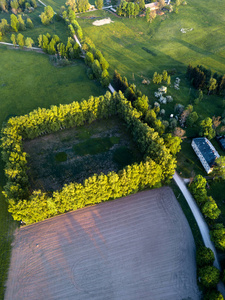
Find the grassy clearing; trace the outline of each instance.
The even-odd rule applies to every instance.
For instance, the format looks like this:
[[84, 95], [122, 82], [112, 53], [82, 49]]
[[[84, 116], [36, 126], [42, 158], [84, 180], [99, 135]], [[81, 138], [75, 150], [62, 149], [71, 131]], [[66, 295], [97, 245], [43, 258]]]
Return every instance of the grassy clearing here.
[[24, 149], [29, 155], [28, 163], [30, 167], [29, 174], [32, 189], [41, 189], [47, 191], [51, 191], [62, 188], [65, 183], [76, 182], [82, 183], [87, 178], [96, 174], [102, 173], [106, 174], [112, 171], [117, 172], [127, 165], [135, 162], [139, 162], [142, 158], [124, 124], [122, 124], [118, 118], [114, 117], [108, 120], [100, 120], [88, 125], [76, 128], [65, 130], [29, 141], [24, 141]]
[[1, 58], [0, 63], [0, 69], [4, 70], [0, 76], [0, 85], [1, 101], [0, 106], [1, 110], [0, 119], [0, 124], [9, 117], [15, 115], [22, 115], [38, 107], [43, 107], [48, 108], [53, 104], [57, 105], [67, 103], [74, 101], [79, 101], [83, 98], [87, 98], [91, 95], [96, 96], [105, 92], [98, 82], [89, 80], [86, 74], [86, 68], [83, 62], [78, 60], [74, 65], [63, 67], [55, 67], [49, 63], [49, 59], [47, 55], [30, 52], [26, 52], [18, 50], [7, 50], [5, 46], [0, 46], [0, 54]]
[[112, 136], [114, 137], [95, 138], [92, 138], [85, 141], [86, 142], [79, 143], [73, 146], [73, 150], [75, 154], [81, 156], [88, 155], [94, 155], [108, 151], [114, 144], [118, 144], [120, 139], [119, 140], [119, 137]]
[[179, 188], [175, 183], [173, 180], [170, 184], [171, 189], [172, 188], [175, 195], [188, 221], [190, 227], [192, 231], [193, 236], [197, 247], [203, 245], [203, 242], [199, 228], [196, 221], [186, 200], [181, 192]]

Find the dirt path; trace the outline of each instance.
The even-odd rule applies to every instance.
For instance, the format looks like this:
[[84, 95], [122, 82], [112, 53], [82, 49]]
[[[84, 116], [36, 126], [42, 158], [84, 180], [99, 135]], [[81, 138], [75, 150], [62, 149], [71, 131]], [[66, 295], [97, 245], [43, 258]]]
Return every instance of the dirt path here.
[[[214, 253], [215, 258], [214, 265], [214, 266], [220, 270], [221, 270], [221, 268], [218, 259], [217, 253], [213, 243], [212, 242], [210, 238], [209, 231], [208, 227], [196, 203], [191, 194], [187, 188], [182, 178], [175, 171], [173, 178], [176, 183], [180, 189], [186, 200], [194, 216], [197, 223], [203, 239], [205, 246], [211, 249]], [[224, 297], [225, 295], [225, 290], [224, 286], [221, 281], [218, 286], [218, 288], [223, 295]]]
[[44, 299], [53, 300], [63, 299], [72, 300], [161, 300], [174, 300], [189, 299], [196, 300], [200, 299], [196, 279], [195, 246], [192, 234], [186, 219], [171, 189], [165, 187], [135, 194], [127, 197], [86, 208], [49, 219], [21, 229], [16, 233], [8, 279], [5, 300], [40, 300]]

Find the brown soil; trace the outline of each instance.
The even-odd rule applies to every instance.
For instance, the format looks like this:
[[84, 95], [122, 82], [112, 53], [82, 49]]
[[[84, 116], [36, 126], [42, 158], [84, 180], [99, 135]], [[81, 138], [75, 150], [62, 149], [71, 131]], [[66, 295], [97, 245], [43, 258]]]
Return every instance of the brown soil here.
[[40, 300], [44, 299], [99, 300], [163, 300], [200, 299], [196, 282], [195, 245], [191, 231], [182, 211], [171, 189], [167, 187], [143, 192], [131, 196], [65, 214], [18, 230], [15, 237], [6, 291], [5, 300]]

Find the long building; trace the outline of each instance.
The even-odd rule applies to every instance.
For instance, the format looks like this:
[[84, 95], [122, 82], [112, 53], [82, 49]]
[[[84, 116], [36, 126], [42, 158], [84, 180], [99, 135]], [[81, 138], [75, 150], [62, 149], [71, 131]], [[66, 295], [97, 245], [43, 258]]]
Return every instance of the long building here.
[[191, 145], [202, 164], [204, 168], [208, 175], [213, 170], [213, 166], [215, 162], [216, 158], [220, 157], [220, 156], [212, 144], [207, 138], [204, 137], [200, 138], [194, 138]]

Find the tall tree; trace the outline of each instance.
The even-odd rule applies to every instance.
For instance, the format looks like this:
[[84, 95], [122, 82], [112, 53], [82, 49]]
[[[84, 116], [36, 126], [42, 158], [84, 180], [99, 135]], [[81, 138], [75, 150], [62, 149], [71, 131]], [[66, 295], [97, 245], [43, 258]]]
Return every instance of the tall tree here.
[[12, 14], [10, 15], [11, 23], [11, 27], [13, 31], [18, 32], [19, 28], [19, 22], [17, 18], [14, 14]]

